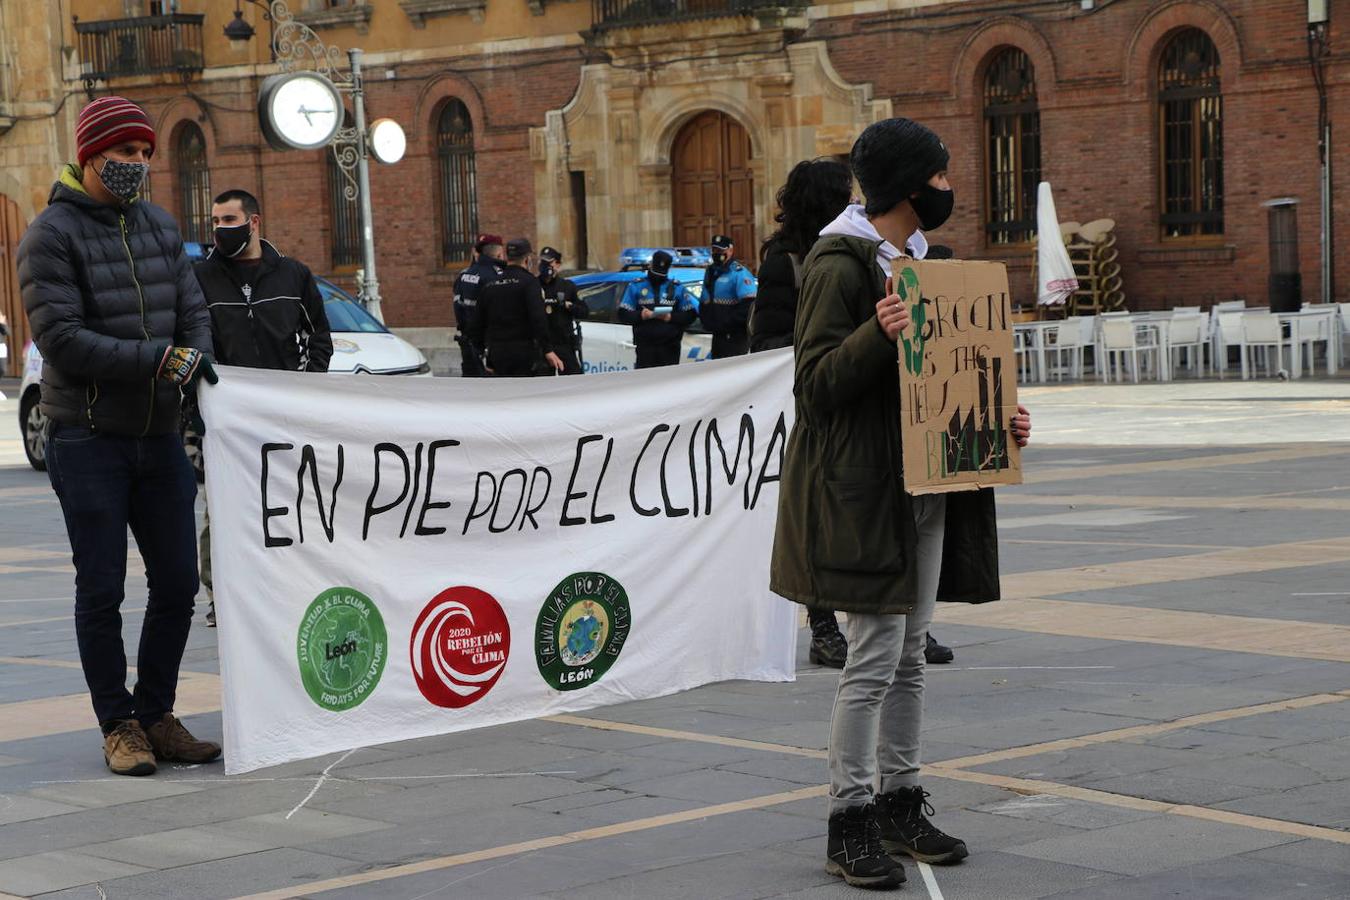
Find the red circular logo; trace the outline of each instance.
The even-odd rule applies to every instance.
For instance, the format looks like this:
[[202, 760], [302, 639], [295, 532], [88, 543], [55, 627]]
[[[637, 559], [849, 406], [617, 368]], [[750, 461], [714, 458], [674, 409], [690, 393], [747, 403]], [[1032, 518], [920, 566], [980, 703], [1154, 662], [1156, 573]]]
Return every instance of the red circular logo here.
[[499, 679], [508, 659], [510, 647], [509, 623], [499, 603], [490, 595], [474, 587], [456, 586], [441, 592], [424, 608], [413, 627], [410, 648], [412, 669], [419, 689], [427, 700], [440, 707], [461, 708], [480, 700]]

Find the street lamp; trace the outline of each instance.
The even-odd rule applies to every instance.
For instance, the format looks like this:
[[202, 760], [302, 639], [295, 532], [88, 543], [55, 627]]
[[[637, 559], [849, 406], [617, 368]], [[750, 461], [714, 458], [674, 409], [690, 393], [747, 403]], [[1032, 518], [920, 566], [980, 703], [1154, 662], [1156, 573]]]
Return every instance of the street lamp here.
[[[236, 6], [233, 19], [223, 29], [225, 35], [232, 43], [240, 45], [252, 39], [255, 33], [253, 26], [243, 18], [243, 12], [240, 0], [236, 0]], [[275, 22], [270, 7], [262, 0], [241, 0], [246, 3], [260, 7], [263, 11], [263, 19], [270, 23]], [[273, 37], [271, 52], [272, 61], [276, 61], [276, 54]]]
[[1331, 53], [1329, 38], [1330, 22], [1330, 0], [1307, 0], [1307, 32], [1309, 60], [1318, 97], [1318, 139], [1321, 173], [1321, 208], [1322, 302], [1334, 302], [1334, 249], [1333, 236], [1331, 128], [1325, 70], [1326, 61]]
[[[373, 137], [367, 126], [360, 49], [348, 49], [348, 71], [340, 69], [342, 52], [337, 46], [325, 44], [312, 29], [292, 17], [286, 0], [273, 0], [265, 6], [261, 0], [243, 0], [265, 8], [265, 16], [272, 25], [271, 50], [283, 73], [266, 78], [259, 91], [259, 125], [269, 144], [277, 149], [313, 149], [329, 147], [346, 182], [343, 191], [347, 200], [359, 200], [364, 271], [358, 275], [359, 297], [378, 320], [383, 321], [375, 254], [368, 157], [373, 154], [382, 162], [397, 162], [407, 143], [398, 124], [385, 118], [376, 123], [379, 132]], [[231, 40], [245, 41], [252, 38], [253, 28], [242, 19], [240, 0], [236, 0], [235, 19], [224, 28]], [[343, 126], [342, 93], [352, 96], [353, 127]], [[326, 129], [322, 124], [325, 116], [331, 116]]]

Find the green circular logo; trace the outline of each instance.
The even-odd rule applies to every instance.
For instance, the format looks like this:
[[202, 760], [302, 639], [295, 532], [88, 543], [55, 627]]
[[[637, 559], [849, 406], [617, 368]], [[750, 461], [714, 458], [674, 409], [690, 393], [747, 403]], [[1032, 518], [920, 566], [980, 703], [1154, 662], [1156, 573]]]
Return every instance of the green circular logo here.
[[631, 624], [631, 615], [628, 596], [622, 585], [609, 576], [596, 572], [583, 572], [567, 576], [549, 595], [538, 616], [535, 634], [536, 661], [541, 675], [555, 690], [568, 691], [580, 689], [598, 681], [617, 659], [627, 639]]
[[369, 597], [350, 587], [335, 587], [321, 593], [309, 606], [300, 625], [297, 641], [297, 651], [301, 678], [306, 691], [316, 704], [331, 711], [348, 710], [362, 703], [377, 686], [387, 661], [388, 650], [386, 629], [379, 611]]

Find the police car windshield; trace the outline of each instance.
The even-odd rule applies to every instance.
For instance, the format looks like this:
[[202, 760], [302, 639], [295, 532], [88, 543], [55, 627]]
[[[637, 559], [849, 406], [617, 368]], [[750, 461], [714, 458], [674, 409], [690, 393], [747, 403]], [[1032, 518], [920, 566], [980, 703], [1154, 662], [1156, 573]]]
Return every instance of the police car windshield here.
[[322, 279], [316, 279], [316, 283], [325, 302], [325, 311], [328, 318], [331, 331], [353, 333], [385, 333], [389, 330], [355, 301], [335, 286]]

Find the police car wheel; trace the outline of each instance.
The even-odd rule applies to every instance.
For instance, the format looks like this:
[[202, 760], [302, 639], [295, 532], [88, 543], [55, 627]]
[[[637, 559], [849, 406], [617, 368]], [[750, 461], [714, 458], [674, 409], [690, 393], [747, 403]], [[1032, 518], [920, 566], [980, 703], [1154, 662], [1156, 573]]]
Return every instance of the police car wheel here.
[[21, 401], [19, 413], [25, 454], [30, 465], [37, 471], [45, 471], [47, 467], [45, 458], [47, 418], [41, 411], [39, 405], [39, 395], [37, 391], [31, 391]]

